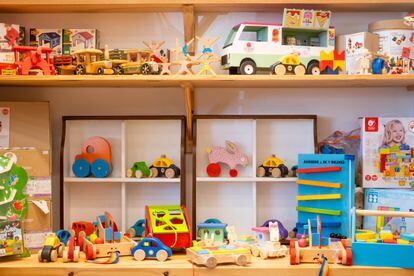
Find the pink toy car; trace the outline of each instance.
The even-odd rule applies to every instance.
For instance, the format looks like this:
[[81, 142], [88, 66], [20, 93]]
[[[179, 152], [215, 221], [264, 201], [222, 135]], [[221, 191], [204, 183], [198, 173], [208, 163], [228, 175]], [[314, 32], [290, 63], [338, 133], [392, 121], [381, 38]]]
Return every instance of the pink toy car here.
[[238, 173], [236, 169], [237, 165], [246, 166], [248, 163], [248, 157], [242, 152], [238, 150], [235, 144], [229, 141], [225, 141], [226, 148], [220, 147], [207, 148], [208, 157], [210, 162], [206, 169], [207, 173], [210, 177], [218, 177], [221, 172], [221, 168], [219, 163], [223, 163], [229, 165], [230, 169], [229, 173], [231, 177], [236, 177]]

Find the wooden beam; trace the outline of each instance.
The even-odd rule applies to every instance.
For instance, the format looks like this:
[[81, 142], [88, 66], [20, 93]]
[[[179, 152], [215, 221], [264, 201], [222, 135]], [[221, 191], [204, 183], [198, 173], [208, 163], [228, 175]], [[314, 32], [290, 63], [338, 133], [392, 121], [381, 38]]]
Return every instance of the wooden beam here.
[[182, 87], [184, 89], [185, 105], [186, 114], [187, 140], [187, 152], [190, 153], [192, 152], [192, 136], [193, 138], [192, 129], [192, 123], [194, 112], [194, 88], [192, 84], [190, 83], [184, 83], [183, 82]]
[[[188, 43], [190, 40], [194, 40], [195, 38], [195, 21], [194, 6], [192, 5], [183, 5], [183, 13], [184, 33], [184, 43]], [[194, 55], [195, 51], [195, 41], [192, 41], [194, 42], [190, 44], [188, 48], [188, 51], [190, 55]]]

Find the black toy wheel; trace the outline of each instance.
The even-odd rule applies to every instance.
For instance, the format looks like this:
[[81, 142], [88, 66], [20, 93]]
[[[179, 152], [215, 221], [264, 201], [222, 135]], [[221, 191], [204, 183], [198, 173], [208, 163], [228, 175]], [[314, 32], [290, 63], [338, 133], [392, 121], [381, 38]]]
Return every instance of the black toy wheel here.
[[146, 75], [147, 75], [151, 74], [152, 70], [151, 65], [147, 63], [144, 63], [141, 67], [141, 74]]
[[319, 66], [319, 62], [316, 61], [312, 61], [308, 66], [307, 70], [306, 71], [307, 74], [314, 75], [320, 75], [321, 72]]
[[122, 71], [122, 67], [121, 66], [117, 66], [113, 69], [114, 73], [112, 74], [117, 75], [122, 75], [123, 74]]
[[255, 62], [251, 60], [245, 60], [247, 61], [243, 61], [240, 66], [240, 73], [243, 75], [252, 75], [256, 74], [256, 70], [257, 70]]
[[105, 71], [104, 68], [100, 67], [102, 68], [98, 68], [97, 72], [99, 75], [103, 75]]
[[279, 171], [280, 169], [281, 175], [279, 176], [283, 177], [287, 176], [289, 172], [289, 171], [288, 167], [282, 164], [278, 166]]
[[78, 65], [75, 70], [75, 74], [78, 75], [85, 75], [86, 73], [86, 68], [82, 65]]

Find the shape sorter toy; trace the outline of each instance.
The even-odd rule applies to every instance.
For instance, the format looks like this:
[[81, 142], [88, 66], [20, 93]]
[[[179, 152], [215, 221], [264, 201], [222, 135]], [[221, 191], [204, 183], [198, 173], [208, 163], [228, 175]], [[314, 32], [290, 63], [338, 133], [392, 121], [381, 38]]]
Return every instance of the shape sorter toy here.
[[[299, 234], [304, 233], [309, 220], [314, 220], [319, 216], [322, 222], [322, 241], [323, 245], [327, 245], [329, 237], [331, 233], [339, 234], [342, 236], [349, 236], [351, 232], [350, 223], [350, 209], [354, 204], [355, 168], [353, 155], [333, 154], [299, 154], [299, 160], [297, 172], [299, 177], [296, 182], [298, 185], [298, 195], [296, 198], [298, 203], [296, 208], [298, 212], [298, 222], [296, 226]], [[311, 230], [312, 233], [317, 233], [316, 228]], [[313, 229], [317, 225], [312, 225]]]
[[363, 188], [407, 188], [414, 187], [414, 148], [411, 147], [414, 145], [414, 118], [394, 118], [364, 117], [362, 124], [362, 136], [361, 144], [362, 148], [363, 184]]

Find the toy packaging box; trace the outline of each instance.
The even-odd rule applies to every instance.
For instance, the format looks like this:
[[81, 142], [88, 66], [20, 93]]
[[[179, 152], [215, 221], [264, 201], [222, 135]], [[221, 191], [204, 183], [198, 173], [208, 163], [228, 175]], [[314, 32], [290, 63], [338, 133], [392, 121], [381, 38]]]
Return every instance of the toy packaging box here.
[[98, 36], [98, 31], [95, 29], [63, 29], [63, 55], [70, 55], [77, 50], [86, 49], [99, 49]]
[[366, 117], [362, 120], [361, 147], [362, 152], [363, 180], [363, 188], [407, 188], [414, 187], [414, 118], [394, 118]]
[[0, 49], [2, 52], [5, 51], [11, 51], [13, 46], [18, 45], [19, 45], [20, 41], [20, 26], [16, 24], [12, 24], [0, 23]]
[[338, 36], [336, 39], [336, 48], [338, 52], [345, 51], [345, 68], [346, 74], [359, 74], [360, 65], [359, 58], [363, 57], [363, 50], [368, 49], [372, 53], [376, 53], [379, 49], [379, 36], [368, 32], [362, 32], [358, 33], [350, 34]]
[[[370, 210], [397, 211], [414, 212], [414, 190], [398, 189], [365, 189], [365, 209]], [[364, 216], [363, 227], [370, 230], [379, 232], [382, 228], [389, 229], [400, 232], [414, 232], [414, 220], [401, 217], [384, 217]]]
[[30, 46], [43, 46], [52, 48], [54, 51], [52, 55], [61, 55], [62, 53], [62, 42], [63, 44], [62, 35], [62, 29], [43, 29], [31, 28], [30, 31]]
[[0, 221], [0, 257], [7, 256], [15, 255], [19, 255], [23, 253], [24, 248], [23, 247], [23, 242], [21, 224], [19, 220], [14, 220], [10, 221]]
[[302, 9], [284, 9], [283, 20], [283, 26], [291, 28], [312, 29], [329, 29], [330, 25], [331, 11], [325, 11]]

